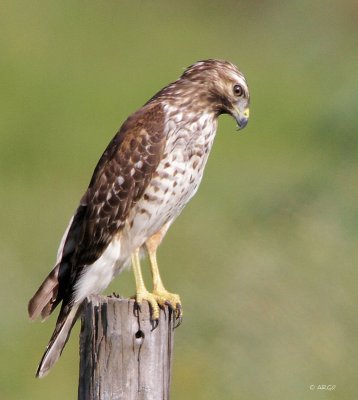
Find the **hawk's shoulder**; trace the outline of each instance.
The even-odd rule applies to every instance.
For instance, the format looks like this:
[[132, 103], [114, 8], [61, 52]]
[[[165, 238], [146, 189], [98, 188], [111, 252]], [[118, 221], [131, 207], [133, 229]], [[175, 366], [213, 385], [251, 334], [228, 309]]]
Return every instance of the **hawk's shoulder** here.
[[[114, 163], [120, 158], [124, 156], [127, 161], [129, 152], [136, 149], [141, 150], [145, 153], [147, 146], [164, 141], [164, 110], [161, 103], [155, 102], [156, 103], [147, 104], [127, 118], [117, 133], [112, 139], [105, 150], [97, 164], [90, 182], [88, 189], [92, 188], [96, 183], [109, 163]], [[88, 193], [88, 190], [84, 195], [83, 201]]]

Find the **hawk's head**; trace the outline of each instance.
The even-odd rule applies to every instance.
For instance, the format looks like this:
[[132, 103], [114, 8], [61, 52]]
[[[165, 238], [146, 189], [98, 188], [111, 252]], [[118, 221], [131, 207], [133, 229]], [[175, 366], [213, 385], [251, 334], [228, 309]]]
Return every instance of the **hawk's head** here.
[[197, 106], [214, 111], [218, 115], [225, 113], [230, 114], [236, 119], [239, 129], [245, 127], [248, 121], [249, 113], [249, 90], [245, 79], [242, 73], [231, 63], [226, 61], [209, 59], [209, 60], [200, 61], [187, 68], [181, 77], [176, 83], [186, 87], [192, 86], [190, 95]]
[[249, 91], [245, 78], [235, 65], [227, 61], [220, 60], [208, 59], [209, 60], [200, 61], [188, 67], [179, 79], [167, 86], [150, 99], [147, 104], [156, 101], [162, 102], [174, 106], [178, 109], [184, 109], [199, 116], [203, 113], [210, 113], [218, 116], [225, 113], [231, 115], [236, 119], [239, 129], [244, 128], [248, 122], [249, 112]]

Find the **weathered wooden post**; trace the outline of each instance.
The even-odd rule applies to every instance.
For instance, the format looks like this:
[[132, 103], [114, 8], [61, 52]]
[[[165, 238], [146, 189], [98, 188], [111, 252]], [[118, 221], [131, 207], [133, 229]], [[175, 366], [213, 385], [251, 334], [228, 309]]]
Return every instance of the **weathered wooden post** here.
[[149, 305], [145, 301], [139, 311], [132, 300], [110, 297], [92, 296], [87, 302], [83, 310], [80, 340], [80, 371], [78, 395], [78, 400], [168, 400], [169, 396], [174, 336], [174, 328], [175, 322], [173, 313], [167, 306], [161, 313], [158, 326], [154, 329], [150, 319]]

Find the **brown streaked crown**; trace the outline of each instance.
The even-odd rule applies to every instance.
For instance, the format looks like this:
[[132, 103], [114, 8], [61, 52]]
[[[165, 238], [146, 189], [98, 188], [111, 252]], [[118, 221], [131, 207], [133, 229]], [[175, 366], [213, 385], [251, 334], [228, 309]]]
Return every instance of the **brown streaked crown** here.
[[235, 65], [227, 61], [222, 60], [208, 59], [196, 63], [186, 68], [180, 78], [163, 89], [148, 101], [159, 100], [167, 102], [172, 105], [183, 107], [189, 106], [192, 111], [197, 112], [202, 111], [209, 112], [213, 112], [218, 115], [229, 112], [231, 104], [237, 100], [234, 94], [233, 88], [235, 84], [239, 84], [243, 90], [243, 95], [248, 104], [249, 101], [249, 90], [245, 78]]

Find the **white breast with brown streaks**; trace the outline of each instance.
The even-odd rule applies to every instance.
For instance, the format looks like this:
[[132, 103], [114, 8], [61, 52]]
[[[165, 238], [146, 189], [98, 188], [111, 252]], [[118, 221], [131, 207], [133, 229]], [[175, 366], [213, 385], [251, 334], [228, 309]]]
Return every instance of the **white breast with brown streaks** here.
[[216, 117], [212, 114], [203, 114], [199, 119], [193, 114], [186, 114], [184, 121], [183, 114], [167, 107], [167, 115], [166, 128], [168, 140], [164, 152], [164, 156], [142, 198], [134, 208], [128, 220], [128, 227], [124, 231], [122, 237], [124, 247], [131, 251], [140, 246], [151, 236], [160, 230], [164, 224], [173, 222], [197, 190], [202, 178], [205, 165], [214, 140], [217, 126]]

